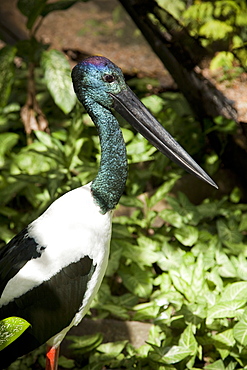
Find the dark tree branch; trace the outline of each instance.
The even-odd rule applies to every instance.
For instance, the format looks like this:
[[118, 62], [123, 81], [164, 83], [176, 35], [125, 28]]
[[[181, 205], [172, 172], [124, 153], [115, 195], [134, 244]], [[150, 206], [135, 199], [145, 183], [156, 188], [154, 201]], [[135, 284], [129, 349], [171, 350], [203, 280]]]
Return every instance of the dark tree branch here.
[[[193, 38], [182, 25], [167, 12], [159, 7], [155, 0], [119, 0], [122, 5], [126, 10], [136, 24], [155, 53], [160, 59], [173, 78], [177, 85], [189, 103], [196, 117], [202, 122], [206, 119], [210, 122], [215, 117], [220, 115], [233, 120], [237, 121], [237, 113], [232, 102], [222, 93], [207, 79], [201, 74], [198, 65], [205, 58], [210, 56], [210, 52], [202, 47], [197, 39]], [[238, 135], [245, 144], [240, 146], [237, 135], [231, 135], [220, 134], [216, 131], [212, 132], [208, 136], [211, 146], [221, 158], [224, 167], [231, 169], [235, 173], [238, 180], [238, 184], [243, 189], [244, 199], [247, 198], [246, 183], [247, 185], [247, 161], [245, 129], [245, 125], [242, 121], [238, 128]], [[223, 135], [225, 139], [220, 138]]]
[[[146, 1], [132, 0], [119, 0], [141, 31], [155, 53], [158, 56], [177, 84], [179, 88], [186, 98], [195, 114], [200, 119], [222, 115], [227, 118], [237, 120], [237, 115], [232, 103], [208, 80], [202, 76], [202, 74], [194, 69], [198, 61], [201, 61], [204, 55], [202, 46], [187, 33], [171, 15], [159, 7], [155, 1], [151, 0]], [[155, 24], [150, 18], [150, 13], [154, 16], [160, 25]], [[160, 31], [160, 27], [165, 27], [168, 33]], [[194, 56], [198, 54], [198, 58]]]

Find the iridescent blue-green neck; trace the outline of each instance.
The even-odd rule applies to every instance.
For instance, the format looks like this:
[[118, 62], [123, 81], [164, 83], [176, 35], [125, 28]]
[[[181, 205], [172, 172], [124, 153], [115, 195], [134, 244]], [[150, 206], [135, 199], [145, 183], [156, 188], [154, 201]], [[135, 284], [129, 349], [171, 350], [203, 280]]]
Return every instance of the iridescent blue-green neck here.
[[96, 126], [99, 134], [101, 149], [101, 159], [99, 171], [91, 186], [93, 196], [96, 202], [100, 207], [103, 214], [110, 210], [115, 208], [124, 190], [127, 178], [127, 162], [126, 149], [121, 130], [117, 121], [109, 109], [105, 108], [91, 99], [90, 101], [84, 101], [83, 103]]

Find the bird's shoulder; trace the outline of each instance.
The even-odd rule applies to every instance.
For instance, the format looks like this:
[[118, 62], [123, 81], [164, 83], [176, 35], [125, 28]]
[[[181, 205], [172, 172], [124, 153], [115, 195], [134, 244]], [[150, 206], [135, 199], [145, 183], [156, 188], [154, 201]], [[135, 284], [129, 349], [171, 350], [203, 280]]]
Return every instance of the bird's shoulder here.
[[6, 285], [11, 278], [16, 275], [21, 268], [30, 260], [40, 257], [42, 253], [45, 248], [37, 244], [34, 238], [30, 237], [28, 233], [28, 228], [25, 228], [20, 232], [8, 243], [0, 250], [0, 293], [1, 295]]

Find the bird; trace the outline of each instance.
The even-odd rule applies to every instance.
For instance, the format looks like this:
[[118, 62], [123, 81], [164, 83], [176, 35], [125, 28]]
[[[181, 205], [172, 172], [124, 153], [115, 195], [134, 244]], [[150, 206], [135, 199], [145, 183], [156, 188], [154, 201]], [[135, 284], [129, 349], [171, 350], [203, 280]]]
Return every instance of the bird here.
[[0, 368], [4, 369], [17, 358], [28, 353], [43, 344], [47, 343], [46, 369], [56, 370], [59, 346], [69, 329], [74, 325], [78, 325], [89, 309], [90, 305], [100, 286], [105, 273], [109, 257], [113, 212], [124, 191], [128, 170], [126, 148], [119, 124], [112, 111], [117, 112], [162, 153], [192, 174], [216, 188], [216, 184], [205, 172], [152, 115], [127, 85], [121, 69], [110, 60], [102, 56], [91, 56], [78, 63], [72, 70], [72, 80], [75, 93], [96, 126], [100, 140], [101, 154], [100, 164], [96, 177], [89, 183], [66, 193], [52, 203], [45, 212], [25, 228], [0, 250], [0, 320], [10, 316], [21, 317], [32, 325], [16, 340], [0, 352]]

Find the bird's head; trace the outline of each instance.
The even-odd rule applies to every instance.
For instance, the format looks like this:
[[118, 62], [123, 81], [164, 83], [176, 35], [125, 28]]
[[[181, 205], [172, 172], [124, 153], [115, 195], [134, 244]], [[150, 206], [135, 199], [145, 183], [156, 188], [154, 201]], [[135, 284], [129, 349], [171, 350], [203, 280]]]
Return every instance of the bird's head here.
[[83, 103], [85, 103], [85, 99], [90, 99], [108, 108], [112, 108], [114, 102], [112, 96], [109, 94], [119, 94], [122, 90], [127, 88], [123, 74], [120, 68], [113, 63], [107, 58], [99, 56], [94, 56], [86, 59], [81, 62], [74, 67], [72, 73], [72, 79], [75, 91], [79, 100]]
[[74, 67], [72, 74], [73, 85], [78, 98], [92, 115], [94, 109], [98, 111], [97, 107], [92, 107], [95, 102], [109, 109], [114, 108], [123, 117], [152, 144], [160, 151], [189, 172], [217, 188], [217, 186], [214, 182], [205, 172], [190, 156], [172, 137], [156, 119], [152, 115], [126, 84], [124, 78], [122, 71], [113, 63], [105, 57], [94, 56], [86, 59]]

